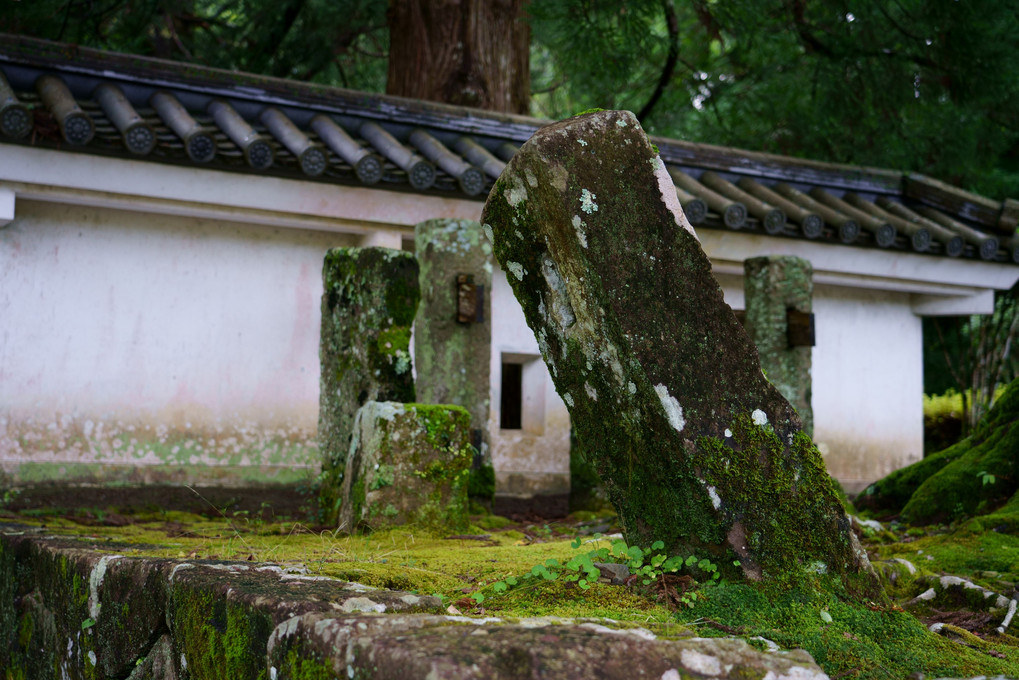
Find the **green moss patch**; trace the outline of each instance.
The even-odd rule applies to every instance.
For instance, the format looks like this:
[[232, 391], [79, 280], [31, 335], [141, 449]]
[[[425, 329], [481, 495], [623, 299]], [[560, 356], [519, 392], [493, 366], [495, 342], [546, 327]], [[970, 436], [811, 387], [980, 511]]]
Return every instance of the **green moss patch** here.
[[988, 414], [966, 439], [944, 450], [897, 471], [867, 488], [856, 501], [859, 506], [877, 511], [898, 512], [911, 523], [921, 524], [955, 520], [963, 517], [988, 513], [1003, 505], [1019, 488], [1019, 378], [1007, 387]]

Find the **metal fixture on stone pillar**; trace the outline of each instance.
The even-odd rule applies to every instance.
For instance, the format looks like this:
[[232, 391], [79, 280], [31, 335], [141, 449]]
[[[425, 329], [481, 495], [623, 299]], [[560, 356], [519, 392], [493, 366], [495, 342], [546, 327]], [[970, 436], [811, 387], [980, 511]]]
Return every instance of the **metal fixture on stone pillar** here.
[[811, 265], [806, 259], [790, 256], [769, 256], [749, 259], [744, 262], [745, 317], [744, 326], [758, 350], [761, 366], [769, 380], [796, 410], [803, 424], [803, 431], [812, 436], [813, 422], [811, 403], [811, 349], [815, 342], [812, 303], [813, 286]]

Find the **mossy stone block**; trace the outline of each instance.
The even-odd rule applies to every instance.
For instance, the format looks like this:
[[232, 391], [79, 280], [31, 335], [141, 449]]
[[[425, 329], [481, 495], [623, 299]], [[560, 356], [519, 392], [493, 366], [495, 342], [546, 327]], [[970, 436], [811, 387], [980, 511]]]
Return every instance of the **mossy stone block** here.
[[[435, 219], [415, 225], [415, 253], [420, 269], [421, 301], [415, 323], [415, 355], [417, 399], [423, 403], [460, 405], [471, 413], [471, 428], [481, 435], [476, 443], [484, 460], [490, 460], [488, 429], [490, 399], [491, 317], [492, 248], [479, 223], [467, 220]], [[458, 276], [470, 277], [470, 283], [465, 283], [463, 296], [473, 298], [464, 301], [473, 304], [474, 316], [468, 320], [459, 320], [458, 303], [461, 294]]]
[[676, 198], [674, 186], [662, 162], [631, 113], [607, 111], [580, 116], [542, 128], [517, 153], [495, 185], [484, 208], [482, 222], [492, 232], [495, 253], [534, 332], [557, 389], [567, 405], [581, 445], [599, 473], [620, 516], [627, 542], [646, 547], [661, 539], [670, 553], [709, 557], [732, 577], [777, 581], [809, 577], [843, 588], [852, 596], [882, 598], [879, 582], [854, 535], [820, 456], [790, 404], [762, 374], [755, 347], [726, 304], [707, 259]]
[[811, 264], [805, 259], [792, 256], [767, 256], [747, 259], [744, 263], [745, 317], [744, 327], [757, 348], [762, 368], [768, 379], [793, 406], [800, 418], [803, 431], [811, 437], [813, 433], [813, 419], [811, 403], [812, 383], [811, 370], [812, 346], [789, 346], [789, 309], [809, 315], [812, 311], [813, 284]]
[[369, 401], [411, 402], [416, 399], [409, 346], [411, 329], [420, 299], [418, 263], [412, 254], [385, 248], [338, 248], [328, 251], [324, 260], [320, 360], [321, 368], [319, 424], [318, 428], [324, 475], [320, 489], [320, 501], [327, 520], [333, 519], [357, 410]]
[[411, 524], [454, 533], [465, 530], [468, 523], [468, 479], [474, 452], [469, 442], [470, 415], [463, 407], [451, 405], [404, 404], [393, 402], [368, 402], [358, 411], [352, 441], [346, 463], [340, 515], [340, 528], [349, 531]]

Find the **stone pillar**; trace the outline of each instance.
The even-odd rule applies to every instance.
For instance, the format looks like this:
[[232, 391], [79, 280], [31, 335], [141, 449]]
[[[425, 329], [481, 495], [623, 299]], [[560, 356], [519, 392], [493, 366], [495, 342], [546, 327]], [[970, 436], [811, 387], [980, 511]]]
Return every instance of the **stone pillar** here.
[[488, 422], [490, 403], [492, 248], [479, 223], [465, 220], [437, 219], [417, 224], [415, 228], [416, 255], [421, 271], [421, 303], [415, 322], [415, 358], [417, 399], [423, 403], [460, 405], [467, 409], [471, 416], [471, 442], [481, 451], [483, 462], [490, 463]]
[[358, 411], [345, 468], [339, 528], [349, 532], [361, 529], [375, 530], [386, 526], [418, 525], [445, 532], [456, 533], [466, 530], [468, 524], [467, 503], [468, 477], [473, 455], [469, 442], [470, 415], [461, 407], [450, 405], [407, 404], [369, 401]]
[[766, 256], [745, 260], [745, 328], [758, 349], [761, 366], [768, 379], [790, 403], [800, 416], [805, 434], [813, 435], [813, 421], [811, 403], [811, 351], [813, 343], [813, 325], [810, 319], [813, 292], [812, 267], [808, 261], [795, 256]]
[[326, 521], [335, 520], [346, 458], [349, 452], [355, 416], [359, 408], [369, 401], [413, 402], [415, 394], [409, 345], [411, 328], [419, 301], [419, 270], [416, 260], [410, 253], [384, 248], [336, 248], [327, 252], [324, 262], [320, 359], [321, 370], [320, 389], [319, 438], [324, 476], [320, 489], [320, 502]]
[[757, 351], [725, 303], [709, 261], [685, 217], [666, 167], [632, 113], [605, 111], [578, 116], [542, 128], [520, 148], [493, 187], [481, 217], [485, 230], [492, 229], [494, 251], [535, 335], [559, 395], [567, 405], [580, 442], [600, 476], [617, 511], [627, 544], [649, 546], [661, 540], [669, 554], [709, 558], [726, 578], [806, 583], [874, 601], [888, 601], [865, 553], [857, 541], [820, 456], [791, 405], [762, 374]]

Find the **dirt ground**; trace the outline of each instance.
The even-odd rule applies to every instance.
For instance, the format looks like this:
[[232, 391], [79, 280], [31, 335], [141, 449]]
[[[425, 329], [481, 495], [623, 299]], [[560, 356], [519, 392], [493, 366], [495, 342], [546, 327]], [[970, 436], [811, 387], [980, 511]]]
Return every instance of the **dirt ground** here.
[[179, 511], [214, 517], [244, 513], [251, 517], [260, 516], [267, 521], [275, 519], [305, 519], [312, 511], [315, 500], [306, 486], [292, 485], [270, 485], [246, 487], [189, 487], [181, 485], [125, 486], [98, 486], [48, 484], [22, 487], [17, 495], [4, 505], [4, 509], [16, 513], [27, 511], [43, 514], [87, 516], [90, 512], [100, 524], [117, 525], [117, 516], [158, 511]]

